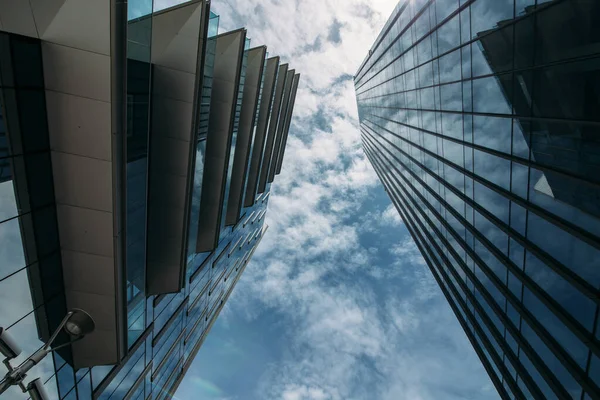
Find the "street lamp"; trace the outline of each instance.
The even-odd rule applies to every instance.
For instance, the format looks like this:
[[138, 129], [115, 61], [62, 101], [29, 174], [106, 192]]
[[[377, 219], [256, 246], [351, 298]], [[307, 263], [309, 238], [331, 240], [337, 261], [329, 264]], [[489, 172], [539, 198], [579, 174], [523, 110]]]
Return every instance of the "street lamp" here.
[[[39, 349], [18, 366], [13, 368], [9, 361], [20, 354], [21, 350], [15, 341], [6, 330], [0, 327], [0, 351], [5, 358], [3, 362], [8, 369], [8, 371], [5, 376], [0, 382], [0, 395], [13, 385], [18, 385], [24, 393], [28, 393], [32, 400], [44, 400], [48, 398], [45, 391], [43, 383], [39, 378], [34, 379], [26, 387], [23, 382], [28, 371], [36, 365], [48, 354], [56, 350], [69, 345], [81, 339], [95, 329], [95, 323], [91, 316], [86, 312], [80, 309], [71, 309], [63, 319], [48, 341]], [[71, 337], [71, 340], [67, 343], [51, 348], [50, 347], [62, 329]]]

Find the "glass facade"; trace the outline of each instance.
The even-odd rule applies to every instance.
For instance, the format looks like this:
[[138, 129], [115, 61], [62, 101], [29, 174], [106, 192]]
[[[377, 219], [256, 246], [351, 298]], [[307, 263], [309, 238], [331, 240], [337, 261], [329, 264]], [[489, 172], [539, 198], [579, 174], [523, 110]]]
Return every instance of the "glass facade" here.
[[600, 279], [600, 126], [600, 3], [596, 1], [415, 0], [400, 1], [354, 78], [363, 146], [365, 151], [500, 394], [504, 399], [600, 399], [598, 310]]
[[[127, 247], [126, 252], [127, 278], [127, 345], [132, 346], [146, 328], [145, 297], [146, 228], [149, 132], [151, 84], [151, 66], [150, 59], [152, 24], [152, 18], [141, 18], [138, 23], [128, 25], [126, 86], [127, 90], [127, 122], [126, 135], [127, 139], [126, 194], [126, 217]], [[133, 16], [137, 12], [147, 15], [152, 13], [152, 2], [138, 1], [128, 1], [128, 15]]]
[[[130, 0], [127, 4], [128, 20], [125, 45], [121, 47], [126, 73], [110, 82], [124, 88], [123, 147], [122, 158], [109, 159], [114, 169], [122, 169], [122, 182], [108, 181], [123, 191], [123, 210], [113, 216], [125, 236], [122, 286], [115, 289], [125, 293], [123, 310], [117, 310], [117, 317], [123, 319], [125, 350], [117, 364], [74, 368], [75, 346], [67, 346], [46, 357], [29, 372], [24, 382], [40, 377], [50, 399], [86, 400], [91, 399], [164, 399], [172, 396], [267, 229], [264, 224], [270, 186], [250, 206], [242, 208], [237, 224], [222, 227], [217, 248], [200, 254], [195, 251], [199, 224], [200, 197], [203, 190], [229, 190], [232, 166], [229, 161], [227, 186], [213, 187], [202, 182], [207, 150], [206, 142], [211, 133], [208, 118], [215, 95], [213, 85], [219, 17], [209, 10], [209, 2], [190, 2], [157, 12], [152, 0]], [[55, 190], [56, 177], [53, 173], [55, 144], [47, 120], [65, 118], [62, 127], [72, 128], [68, 115], [54, 116], [44, 78], [50, 69], [43, 50], [47, 44], [42, 38], [0, 31], [0, 326], [14, 337], [23, 350], [22, 355], [9, 361], [14, 368], [43, 345], [67, 313], [66, 285], [72, 284], [64, 276], [64, 236], [57, 213]], [[182, 179], [190, 177], [189, 210], [182, 219], [180, 231], [187, 230], [186, 244], [181, 250], [185, 265], [182, 288], [177, 292], [151, 295], [148, 289], [148, 209], [151, 163], [162, 161], [153, 152], [153, 113], [157, 104], [153, 40], [166, 41], [183, 20], [193, 26], [204, 28], [198, 59], [204, 64], [193, 74], [162, 67], [175, 77], [172, 82], [188, 84], [181, 92], [194, 93], [194, 101], [188, 103], [191, 129], [187, 132], [179, 126], [171, 127], [173, 132], [185, 132], [194, 138], [181, 153], [195, 153], [194, 163]], [[246, 60], [250, 43], [247, 39], [240, 69], [239, 94], [236, 102], [230, 160], [234, 159], [235, 141], [245, 79]], [[29, 399], [15, 386], [0, 395], [2, 399]], [[118, 147], [115, 130], [99, 131], [112, 139], [114, 148]], [[96, 316], [96, 331], [104, 329], [106, 316]], [[54, 344], [64, 344], [69, 338], [62, 331]], [[169, 23], [153, 25], [155, 15], [160, 15]], [[97, 266], [85, 264], [90, 277], [101, 275], [91, 270]], [[114, 313], [116, 304], [104, 305], [106, 313]], [[190, 15], [200, 18], [201, 13], [204, 21], [191, 21]], [[96, 116], [103, 124], [108, 113]], [[252, 131], [256, 130], [258, 119], [253, 117]], [[162, 63], [171, 62], [166, 51]], [[161, 87], [162, 93], [170, 94], [169, 88]], [[263, 76], [254, 85], [262, 87]], [[168, 198], [170, 187], [162, 188]], [[164, 270], [173, 267], [164, 261]], [[181, 222], [169, 220], [170, 226]]]

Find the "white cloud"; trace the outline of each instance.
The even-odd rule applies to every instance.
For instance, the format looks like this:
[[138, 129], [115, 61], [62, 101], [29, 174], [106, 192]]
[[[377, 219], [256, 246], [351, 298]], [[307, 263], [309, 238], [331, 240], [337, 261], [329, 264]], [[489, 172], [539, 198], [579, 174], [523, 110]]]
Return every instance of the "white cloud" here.
[[[267, 44], [270, 56], [278, 55], [301, 75], [282, 172], [273, 184], [267, 216], [268, 231], [226, 307], [227, 315], [244, 315], [251, 320], [264, 313], [274, 313], [285, 328], [284, 348], [280, 358], [269, 366], [257, 383], [256, 392], [247, 396], [263, 400], [346, 399], [453, 399], [445, 394], [465, 387], [477, 392], [483, 383], [458, 379], [459, 371], [469, 376], [483, 377], [476, 358], [394, 208], [374, 202], [374, 192], [381, 191], [379, 181], [362, 150], [352, 77], [397, 1], [325, 0], [288, 1], [222, 0], [211, 3], [214, 11], [221, 15], [220, 27], [224, 30], [245, 26], [253, 46]], [[399, 240], [388, 249], [376, 243], [363, 246], [362, 236], [367, 235], [372, 239], [385, 230]], [[326, 38], [335, 18], [340, 24], [340, 43], [327, 42]], [[434, 347], [441, 344], [452, 346], [446, 350]]]
[[393, 226], [398, 226], [402, 224], [402, 220], [398, 212], [395, 208], [393, 204], [390, 204], [382, 213], [381, 215], [382, 223], [385, 224]]

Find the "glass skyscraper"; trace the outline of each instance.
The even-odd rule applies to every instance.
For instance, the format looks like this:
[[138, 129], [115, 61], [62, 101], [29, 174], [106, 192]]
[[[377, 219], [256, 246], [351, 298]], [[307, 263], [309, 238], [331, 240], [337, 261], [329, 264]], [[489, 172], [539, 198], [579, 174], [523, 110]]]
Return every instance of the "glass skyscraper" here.
[[[266, 46], [251, 47], [245, 28], [218, 34], [219, 17], [210, 11], [210, 1], [194, 0], [163, 10], [153, 9], [153, 0], [41, 1], [7, 0], [0, 7], [0, 326], [15, 338], [24, 351], [9, 362], [16, 367], [47, 340], [69, 310], [80, 308], [92, 315], [96, 329], [81, 340], [54, 352], [33, 368], [24, 381], [40, 378], [50, 399], [164, 399], [172, 396], [268, 227], [264, 223], [271, 185], [281, 168], [300, 75], [275, 56], [268, 57]], [[0, 395], [1, 399], [28, 399], [16, 385]], [[55, 344], [66, 343], [69, 339], [63, 331]]]
[[430, 0], [400, 1], [356, 74], [355, 85], [363, 148], [502, 398], [509, 399], [600, 399], [600, 332], [599, 328], [600, 278], [600, 2], [593, 0]]

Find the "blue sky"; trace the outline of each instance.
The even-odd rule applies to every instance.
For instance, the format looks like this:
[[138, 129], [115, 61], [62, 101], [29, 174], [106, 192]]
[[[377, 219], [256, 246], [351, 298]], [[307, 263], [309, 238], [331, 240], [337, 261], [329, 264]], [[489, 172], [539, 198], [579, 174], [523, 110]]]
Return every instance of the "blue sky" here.
[[422, 400], [433, 399], [498, 399], [490, 381], [362, 151], [360, 141], [352, 77], [397, 2], [393, 1], [275, 0], [213, 0], [212, 9], [221, 16], [221, 31], [246, 26], [253, 46], [266, 44], [271, 55], [279, 55], [302, 75], [283, 167], [273, 186], [267, 217], [268, 231], [176, 394], [177, 399], [303, 400], [340, 399]]

